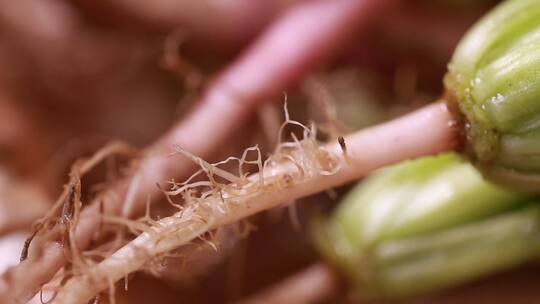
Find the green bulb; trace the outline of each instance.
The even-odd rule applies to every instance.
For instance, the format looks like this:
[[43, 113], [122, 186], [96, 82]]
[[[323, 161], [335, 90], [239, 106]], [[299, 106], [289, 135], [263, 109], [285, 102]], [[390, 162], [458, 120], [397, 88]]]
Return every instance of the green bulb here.
[[[534, 233], [540, 233], [540, 218], [537, 211], [528, 213], [524, 216], [514, 216], [517, 220], [491, 219], [495, 216], [523, 206], [528, 200], [530, 195], [505, 188], [486, 181], [474, 167], [453, 153], [406, 162], [378, 171], [354, 188], [344, 199], [329, 219], [319, 219], [314, 226], [315, 240], [323, 255], [345, 273], [360, 290], [360, 294], [375, 297], [399, 297], [453, 285], [521, 261], [540, 253], [540, 237], [537, 246], [531, 246], [529, 251], [523, 252], [522, 247], [538, 236], [529, 231], [522, 231], [519, 224], [522, 218], [528, 218], [530, 222], [538, 222], [539, 228]], [[508, 249], [504, 258], [500, 260], [490, 256], [492, 247], [500, 245]]]
[[486, 176], [527, 190], [538, 191], [540, 184], [540, 0], [510, 0], [504, 2], [487, 14], [467, 33], [458, 46], [449, 65], [449, 72], [445, 79], [447, 100], [452, 108], [457, 108], [464, 118], [466, 138], [464, 142], [466, 153]]

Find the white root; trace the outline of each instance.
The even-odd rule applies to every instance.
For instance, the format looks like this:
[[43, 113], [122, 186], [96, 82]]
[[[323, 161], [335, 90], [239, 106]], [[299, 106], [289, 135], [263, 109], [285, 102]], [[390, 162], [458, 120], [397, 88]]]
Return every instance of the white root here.
[[[326, 146], [318, 146], [313, 133], [309, 131], [304, 139], [281, 145], [274, 155], [265, 161], [263, 171], [243, 179], [242, 184], [232, 183], [227, 185], [217, 183], [207, 190], [199, 189], [201, 196], [195, 196], [187, 190], [186, 200], [182, 210], [170, 217], [161, 219], [132, 241], [98, 264], [88, 269], [87, 273], [72, 277], [60, 290], [53, 303], [85, 303], [101, 291], [107, 288], [110, 281], [117, 281], [130, 273], [142, 268], [155, 257], [171, 251], [190, 242], [206, 232], [227, 224], [239, 221], [258, 212], [275, 207], [287, 202], [337, 186], [356, 179], [381, 166], [391, 164], [406, 158], [414, 158], [449, 150], [454, 146], [454, 135], [447, 122], [451, 120], [450, 115], [442, 104], [434, 104], [392, 122], [345, 137], [347, 146], [348, 162], [343, 161], [341, 146], [337, 143], [332, 143]], [[207, 174], [211, 177], [213, 168], [209, 166]], [[431, 132], [418, 133], [428, 127]], [[297, 168], [298, 163], [303, 168], [301, 173]], [[289, 157], [280, 157], [285, 154], [293, 158], [294, 164]], [[264, 183], [259, 182], [262, 174]]]

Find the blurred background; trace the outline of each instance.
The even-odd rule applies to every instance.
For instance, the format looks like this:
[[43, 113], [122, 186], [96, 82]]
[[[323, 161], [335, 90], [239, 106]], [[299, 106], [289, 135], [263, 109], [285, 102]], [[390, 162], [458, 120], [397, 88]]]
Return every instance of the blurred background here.
[[[0, 270], [17, 263], [21, 247], [33, 221], [45, 213], [61, 192], [71, 165], [78, 158], [89, 155], [112, 140], [120, 140], [142, 149], [152, 144], [173, 125], [197, 109], [204, 94], [230, 66], [242, 58], [272, 24], [300, 5], [324, 0], [251, 0], [156, 0], [104, 0], [100, 1], [80, 0], [0, 0]], [[411, 1], [395, 0], [365, 16], [366, 22], [349, 30], [329, 52], [292, 81], [286, 80], [286, 88], [273, 91], [227, 139], [226, 144], [206, 157], [213, 161], [240, 154], [247, 147], [256, 144], [269, 153], [276, 143], [275, 132], [283, 120], [283, 93], [286, 92], [291, 117], [302, 122], [315, 121], [321, 126], [345, 133], [393, 118], [439, 98], [443, 94], [442, 79], [455, 46], [465, 31], [498, 1], [415, 0]], [[247, 237], [239, 238], [225, 231], [223, 239], [235, 238], [230, 243], [224, 242], [221, 256], [209, 271], [177, 276], [173, 270], [159, 278], [143, 273], [133, 275], [127, 292], [118, 287], [118, 303], [220, 303], [233, 302], [281, 280], [316, 261], [318, 257], [310, 241], [307, 224], [312, 214], [330, 211], [348, 187], [329, 193], [323, 193], [296, 203], [299, 223], [290, 218], [287, 209], [274, 210], [249, 218], [248, 223], [255, 227]], [[540, 274], [538, 266], [532, 265], [437, 294], [408, 300], [402, 303], [530, 303]], [[328, 303], [348, 302], [347, 292], [343, 291]], [[89, 176], [86, 180], [102, 179], [104, 169]], [[281, 59], [277, 56], [266, 63], [269, 70]], [[256, 72], [264, 76], [267, 69], [263, 68]], [[304, 36], [291, 38], [301, 42]]]

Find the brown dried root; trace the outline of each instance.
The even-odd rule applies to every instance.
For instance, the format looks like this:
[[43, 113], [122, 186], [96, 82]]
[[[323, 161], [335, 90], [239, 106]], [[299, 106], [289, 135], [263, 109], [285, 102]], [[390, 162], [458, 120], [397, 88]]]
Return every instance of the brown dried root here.
[[72, 167], [70, 171], [70, 179], [57, 201], [47, 214], [35, 223], [30, 237], [26, 241], [21, 254], [21, 262], [25, 260], [30, 246], [33, 239], [39, 234], [46, 231], [46, 234], [56, 233], [56, 229], [63, 231], [63, 236], [62, 243], [69, 241], [75, 247], [73, 227], [76, 227], [80, 217], [80, 211], [82, 207], [81, 196], [81, 178], [89, 172], [98, 164], [108, 157], [115, 154], [132, 156], [136, 155], [135, 150], [124, 144], [119, 142], [114, 142], [97, 151], [91, 158], [77, 161]]
[[[67, 249], [67, 256], [70, 263], [64, 270], [64, 275], [66, 279], [73, 273], [78, 274], [86, 269], [86, 260], [80, 252], [75, 239], [75, 235], [79, 220], [82, 206], [81, 195], [81, 178], [89, 172], [98, 164], [110, 156], [115, 155], [127, 155], [131, 157], [137, 155], [135, 151], [124, 144], [116, 142], [108, 145], [88, 159], [80, 160], [73, 165], [70, 174], [70, 179], [58, 200], [45, 216], [35, 223], [30, 237], [26, 240], [22, 250], [20, 260], [25, 263], [31, 252], [31, 260], [38, 260], [46, 265], [54, 262], [50, 257], [57, 253]], [[28, 277], [36, 269], [30, 269], [33, 264], [21, 263], [21, 267], [9, 269], [1, 278], [0, 289], [7, 291], [0, 296], [0, 302], [4, 303], [21, 302], [26, 302], [26, 300], [19, 299], [13, 294], [18, 294], [20, 290], [28, 289], [27, 284], [32, 284], [36, 281], [43, 280], [40, 276]], [[57, 240], [54, 246], [42, 246], [51, 239]]]
[[[133, 272], [143, 268], [154, 258], [171, 251], [192, 241], [205, 233], [221, 226], [239, 221], [258, 212], [269, 209], [298, 198], [313, 194], [356, 179], [377, 168], [408, 158], [413, 158], [448, 150], [454, 147], [454, 133], [448, 123], [452, 118], [443, 104], [435, 104], [384, 125], [362, 131], [345, 137], [349, 161], [345, 163], [340, 145], [336, 142], [323, 146], [316, 141], [314, 129], [301, 126], [305, 135], [300, 141], [293, 136], [293, 141], [280, 143], [276, 152], [263, 163], [262, 170], [255, 174], [243, 174], [241, 170], [238, 175], [227, 173], [182, 150], [177, 151], [186, 155], [199, 163], [208, 177], [207, 183], [198, 185], [182, 184], [175, 185], [168, 195], [181, 196], [183, 201], [176, 203], [181, 210], [172, 216], [161, 219], [132, 241], [98, 264], [94, 265], [82, 274], [71, 278], [59, 291], [53, 303], [84, 303], [109, 286], [109, 282], [114, 282]], [[260, 163], [260, 156], [252, 163]], [[420, 132], [429, 127], [431, 132]], [[288, 120], [287, 123], [297, 124]]]

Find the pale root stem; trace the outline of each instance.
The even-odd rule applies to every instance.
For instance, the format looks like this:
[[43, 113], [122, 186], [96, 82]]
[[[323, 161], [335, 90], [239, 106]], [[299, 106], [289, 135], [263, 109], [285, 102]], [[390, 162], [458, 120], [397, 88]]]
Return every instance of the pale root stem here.
[[[343, 161], [341, 146], [336, 142], [318, 148], [307, 148], [305, 153], [288, 152], [296, 159], [303, 158], [302, 165], [305, 172], [303, 179], [294, 165], [289, 162], [268, 162], [262, 173], [249, 176], [245, 185], [230, 184], [204, 199], [188, 205], [184, 209], [172, 216], [159, 221], [147, 232], [143, 233], [103, 261], [90, 269], [91, 274], [76, 276], [69, 280], [55, 298], [54, 303], [84, 303], [101, 291], [107, 288], [109, 280], [117, 281], [132, 272], [139, 270], [154, 257], [175, 249], [190, 242], [206, 232], [221, 226], [239, 221], [258, 212], [276, 207], [284, 203], [341, 185], [359, 178], [378, 168], [395, 163], [404, 159], [411, 159], [450, 150], [455, 147], [455, 131], [452, 125], [452, 117], [443, 103], [436, 103], [393, 121], [346, 136], [345, 141], [347, 146], [348, 162]], [[313, 142], [309, 137], [299, 142], [309, 147]], [[259, 174], [264, 174], [264, 185], [259, 184]], [[332, 175], [322, 174], [334, 171]], [[227, 208], [217, 208], [223, 205]]]
[[210, 269], [223, 261], [238, 243], [238, 241], [247, 235], [241, 233], [241, 227], [237, 224], [223, 226], [209, 234], [203, 240], [191, 243], [161, 257], [149, 265], [145, 270], [149, 270], [153, 275], [177, 284], [189, 286], [197, 283], [197, 278], [207, 273], [209, 268]]
[[302, 304], [319, 303], [324, 300], [327, 300], [335, 294], [339, 287], [339, 279], [337, 274], [327, 265], [322, 263], [317, 263], [289, 277], [273, 286], [237, 303], [238, 304], [276, 304], [289, 303]]

